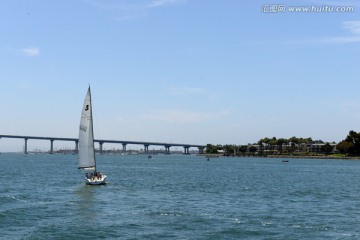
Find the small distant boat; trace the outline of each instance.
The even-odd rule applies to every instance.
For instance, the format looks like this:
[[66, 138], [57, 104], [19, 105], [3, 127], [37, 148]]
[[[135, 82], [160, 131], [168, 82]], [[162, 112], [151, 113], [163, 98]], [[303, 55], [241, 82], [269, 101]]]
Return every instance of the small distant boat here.
[[94, 143], [93, 121], [92, 112], [92, 107], [91, 98], [90, 85], [85, 98], [81, 116], [80, 126], [79, 133], [79, 169], [83, 169], [85, 172], [86, 180], [86, 184], [91, 185], [102, 185], [106, 183], [105, 180], [107, 177], [106, 175], [96, 171], [96, 163]]
[[289, 162], [289, 160], [282, 160], [282, 162]]

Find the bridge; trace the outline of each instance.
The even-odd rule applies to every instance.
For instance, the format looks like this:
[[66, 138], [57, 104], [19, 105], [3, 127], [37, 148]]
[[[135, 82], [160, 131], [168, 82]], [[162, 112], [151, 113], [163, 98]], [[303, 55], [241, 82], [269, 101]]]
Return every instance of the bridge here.
[[[200, 154], [203, 154], [206, 146], [202, 145], [172, 143], [148, 142], [136, 141], [110, 140], [98, 139], [94, 139], [94, 142], [98, 142], [99, 146], [100, 153], [103, 153], [103, 144], [105, 143], [122, 144], [123, 149], [121, 150], [126, 153], [126, 147], [128, 144], [137, 145], [144, 145], [144, 151], [146, 154], [149, 153], [149, 146], [161, 146], [165, 147], [165, 153], [170, 155], [170, 147], [184, 147], [184, 154], [190, 154], [189, 149], [193, 147], [198, 148]], [[50, 137], [30, 136], [8, 135], [0, 135], [0, 138], [7, 138], [24, 139], [25, 143], [24, 148], [24, 153], [27, 154], [28, 152], [27, 147], [27, 143], [29, 139], [38, 140], [46, 140], [50, 141], [50, 149], [49, 154], [53, 154], [54, 150], [53, 149], [53, 145], [54, 141], [73, 141], [75, 144], [75, 151], [78, 152], [78, 138], [70, 138]]]

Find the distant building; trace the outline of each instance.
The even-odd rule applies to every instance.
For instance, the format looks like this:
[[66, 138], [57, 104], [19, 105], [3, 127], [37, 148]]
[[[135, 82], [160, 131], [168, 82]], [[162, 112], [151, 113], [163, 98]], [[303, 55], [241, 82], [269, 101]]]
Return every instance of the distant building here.
[[[321, 148], [325, 145], [327, 144], [325, 143], [310, 143], [312, 144], [307, 144], [307, 146], [308, 152], [319, 153], [323, 152], [321, 150]], [[336, 152], [336, 145], [338, 144], [334, 143], [329, 143], [331, 147], [332, 146], [333, 147], [333, 151], [331, 152]]]

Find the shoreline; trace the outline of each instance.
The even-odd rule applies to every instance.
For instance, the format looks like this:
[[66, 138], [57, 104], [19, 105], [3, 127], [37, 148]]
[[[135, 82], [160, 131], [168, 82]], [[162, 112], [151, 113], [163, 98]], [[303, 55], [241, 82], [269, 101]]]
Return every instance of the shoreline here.
[[297, 155], [277, 155], [257, 156], [245, 156], [247, 155], [241, 156], [225, 156], [221, 154], [197, 154], [197, 156], [201, 156], [213, 158], [216, 157], [237, 157], [241, 158], [244, 157], [263, 158], [280, 158], [299, 159], [325, 159], [344, 160], [360, 160], [360, 157], [356, 157], [342, 156], [343, 157], [335, 156], [325, 156]]
[[280, 156], [274, 155], [269, 155], [266, 157], [263, 158], [290, 158], [294, 159], [298, 158], [313, 159], [326, 159], [343, 160], [360, 160], [360, 157], [349, 157], [345, 156], [341, 157], [333, 156], [313, 156], [301, 155], [297, 156], [291, 155], [278, 155]]

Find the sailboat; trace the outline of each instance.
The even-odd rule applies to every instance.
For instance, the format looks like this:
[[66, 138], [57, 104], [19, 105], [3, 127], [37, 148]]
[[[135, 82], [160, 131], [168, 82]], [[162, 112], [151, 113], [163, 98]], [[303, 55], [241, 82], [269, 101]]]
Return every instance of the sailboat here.
[[79, 169], [83, 169], [85, 172], [86, 180], [86, 184], [91, 185], [101, 185], [105, 184], [105, 180], [107, 176], [101, 173], [96, 171], [96, 163], [94, 143], [93, 120], [92, 113], [92, 109], [91, 96], [90, 85], [85, 98], [81, 116], [80, 126], [79, 133]]

